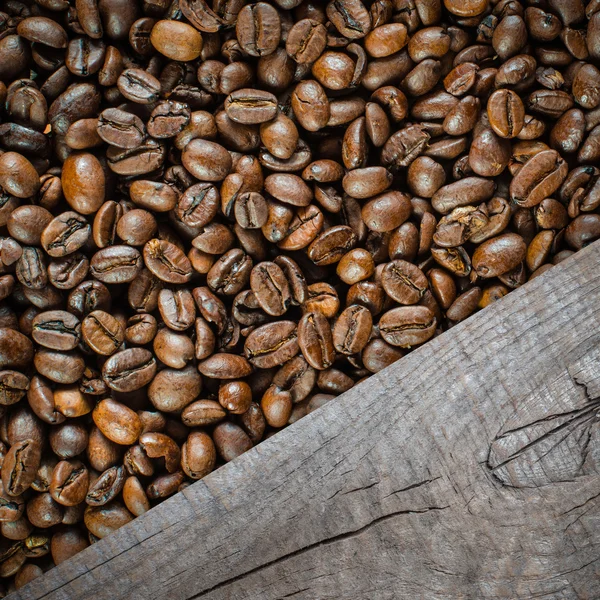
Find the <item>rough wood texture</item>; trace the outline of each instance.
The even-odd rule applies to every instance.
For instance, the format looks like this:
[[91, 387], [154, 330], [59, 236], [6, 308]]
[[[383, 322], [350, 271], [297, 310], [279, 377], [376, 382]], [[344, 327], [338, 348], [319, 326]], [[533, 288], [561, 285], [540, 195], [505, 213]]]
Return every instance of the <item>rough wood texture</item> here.
[[327, 599], [600, 599], [600, 243], [596, 243], [537, 279], [276, 436], [22, 589], [13, 598], [88, 599], [322, 600]]

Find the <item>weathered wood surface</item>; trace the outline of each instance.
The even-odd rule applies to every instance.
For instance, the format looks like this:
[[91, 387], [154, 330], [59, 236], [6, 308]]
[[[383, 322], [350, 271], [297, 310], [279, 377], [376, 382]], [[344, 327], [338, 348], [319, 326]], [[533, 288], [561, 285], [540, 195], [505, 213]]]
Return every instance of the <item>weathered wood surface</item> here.
[[206, 599], [308, 600], [337, 599], [599, 599], [600, 590], [600, 243], [595, 244], [500, 301], [241, 457], [19, 591], [14, 599]]

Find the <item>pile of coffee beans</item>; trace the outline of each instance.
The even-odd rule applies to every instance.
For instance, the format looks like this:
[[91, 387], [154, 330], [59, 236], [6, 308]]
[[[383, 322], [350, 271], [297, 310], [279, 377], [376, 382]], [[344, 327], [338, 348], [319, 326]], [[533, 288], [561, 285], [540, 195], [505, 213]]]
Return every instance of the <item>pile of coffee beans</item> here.
[[2, 0], [0, 7], [0, 480], [0, 594], [18, 588], [323, 404], [600, 237], [600, 0], [164, 0]]

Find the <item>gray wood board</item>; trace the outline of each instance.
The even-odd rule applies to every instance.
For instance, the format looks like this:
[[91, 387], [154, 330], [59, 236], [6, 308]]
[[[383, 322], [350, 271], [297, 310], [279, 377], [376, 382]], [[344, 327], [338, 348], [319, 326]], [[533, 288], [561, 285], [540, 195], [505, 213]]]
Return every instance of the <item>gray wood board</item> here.
[[255, 600], [395, 599], [599, 599], [600, 592], [600, 241], [469, 319], [192, 486], [13, 594], [12, 599], [88, 599]]

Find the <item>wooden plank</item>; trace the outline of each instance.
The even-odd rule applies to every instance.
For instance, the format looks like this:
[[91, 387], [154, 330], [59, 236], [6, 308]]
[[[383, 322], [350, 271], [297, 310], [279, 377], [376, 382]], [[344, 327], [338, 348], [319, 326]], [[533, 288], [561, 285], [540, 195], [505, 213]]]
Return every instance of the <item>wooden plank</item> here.
[[600, 590], [600, 243], [596, 243], [332, 402], [85, 551], [13, 594], [16, 599], [201, 599], [319, 600], [328, 599], [599, 599]]

